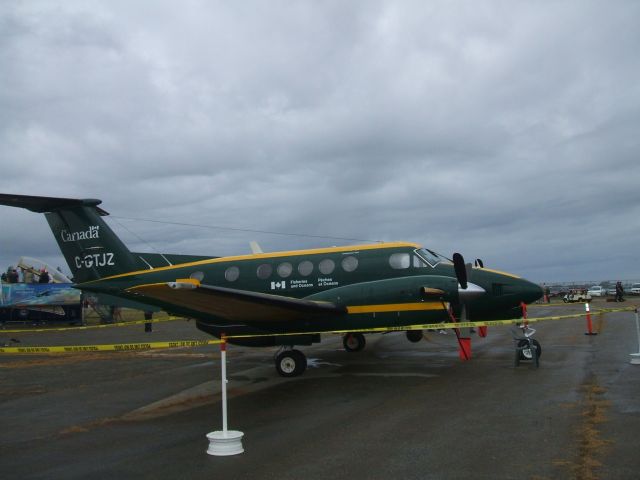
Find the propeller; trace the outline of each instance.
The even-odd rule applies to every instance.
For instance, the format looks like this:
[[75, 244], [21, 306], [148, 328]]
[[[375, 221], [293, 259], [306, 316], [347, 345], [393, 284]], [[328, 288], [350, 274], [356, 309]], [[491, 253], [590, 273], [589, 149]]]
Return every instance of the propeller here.
[[458, 282], [462, 289], [466, 290], [468, 286], [467, 277], [467, 273], [465, 265], [463, 256], [457, 252], [453, 254], [453, 260], [454, 268]]

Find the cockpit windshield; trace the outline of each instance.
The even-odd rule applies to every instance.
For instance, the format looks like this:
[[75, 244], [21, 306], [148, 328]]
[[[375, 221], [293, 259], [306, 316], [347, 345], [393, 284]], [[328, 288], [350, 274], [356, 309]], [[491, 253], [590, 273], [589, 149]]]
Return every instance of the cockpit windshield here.
[[444, 261], [448, 261], [446, 258], [428, 249], [424, 248], [421, 248], [414, 251], [420, 258], [422, 260], [434, 268], [438, 264]]

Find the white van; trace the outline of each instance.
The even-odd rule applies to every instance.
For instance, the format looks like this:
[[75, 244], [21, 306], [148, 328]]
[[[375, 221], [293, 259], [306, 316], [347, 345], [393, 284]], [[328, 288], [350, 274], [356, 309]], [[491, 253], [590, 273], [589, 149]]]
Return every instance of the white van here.
[[631, 287], [630, 292], [633, 295], [640, 295], [640, 283], [633, 283]]
[[601, 286], [594, 286], [590, 287], [587, 293], [593, 297], [599, 297], [606, 296], [606, 289]]

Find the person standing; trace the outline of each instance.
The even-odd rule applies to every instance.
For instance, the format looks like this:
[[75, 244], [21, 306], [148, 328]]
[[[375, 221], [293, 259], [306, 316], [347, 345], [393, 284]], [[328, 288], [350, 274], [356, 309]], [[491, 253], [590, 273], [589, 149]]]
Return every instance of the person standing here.
[[22, 267], [20, 267], [22, 271], [23, 281], [25, 283], [33, 283], [34, 281], [34, 277], [33, 273], [30, 269], [26, 269]]
[[550, 303], [550, 288], [545, 283], [544, 288], [544, 298], [546, 304]]
[[48, 273], [46, 269], [43, 268], [41, 271], [39, 279], [39, 283], [43, 284], [44, 282], [45, 284], [50, 282], [50, 278]]
[[623, 297], [624, 291], [622, 284], [619, 280], [616, 284], [616, 297], [615, 295], [616, 302], [620, 302], [624, 301]]
[[12, 267], [9, 267], [9, 269], [7, 273], [9, 283], [19, 283], [19, 277], [18, 273], [16, 269]]

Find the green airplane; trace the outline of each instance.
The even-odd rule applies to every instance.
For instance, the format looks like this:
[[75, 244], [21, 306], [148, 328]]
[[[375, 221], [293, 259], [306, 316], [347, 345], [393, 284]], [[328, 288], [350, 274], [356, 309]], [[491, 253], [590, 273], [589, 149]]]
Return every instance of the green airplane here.
[[[456, 316], [464, 315], [468, 321], [520, 318], [522, 302], [530, 303], [540, 298], [543, 292], [539, 286], [515, 275], [486, 268], [479, 261], [474, 268], [456, 252], [451, 260], [415, 243], [397, 242], [221, 257], [132, 253], [102, 219], [108, 213], [98, 207], [102, 202], [96, 199], [78, 199], [0, 194], [0, 205], [18, 207], [44, 214], [74, 277], [75, 287], [84, 291], [141, 303], [174, 315], [195, 319], [197, 328], [216, 337], [231, 337], [228, 342], [248, 346], [282, 346], [275, 360], [277, 372], [286, 377], [302, 374], [308, 365], [305, 355], [292, 347], [319, 342], [322, 332], [344, 331], [343, 343], [347, 351], [360, 351], [365, 345], [363, 330], [399, 330], [408, 326], [450, 321], [449, 306]], [[422, 338], [422, 331], [406, 329], [407, 338], [415, 343]]]

